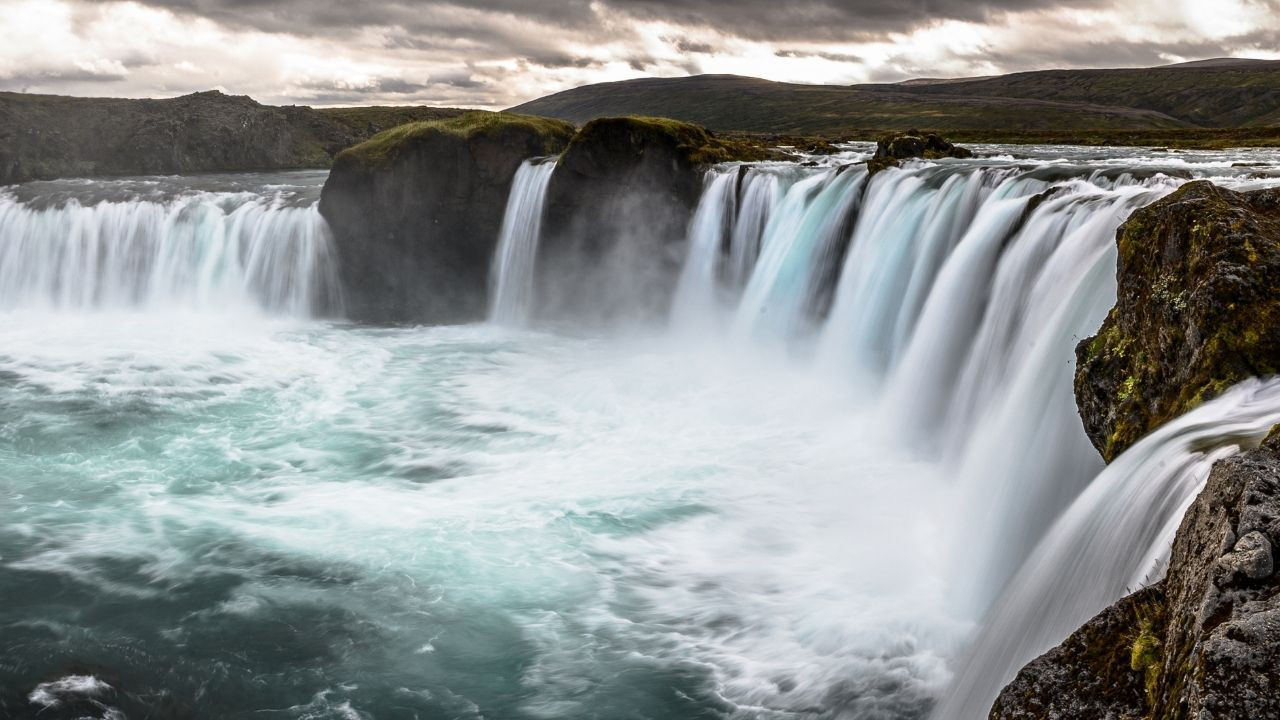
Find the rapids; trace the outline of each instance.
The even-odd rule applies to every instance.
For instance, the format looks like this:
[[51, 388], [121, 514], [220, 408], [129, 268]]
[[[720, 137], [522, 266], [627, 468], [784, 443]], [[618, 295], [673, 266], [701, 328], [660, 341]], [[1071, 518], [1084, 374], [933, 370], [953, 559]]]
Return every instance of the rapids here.
[[[1251, 441], [1280, 416], [1276, 384], [1249, 383], [1157, 433], [1105, 470], [1081, 431], [1070, 392], [1071, 350], [1114, 302], [1114, 230], [1131, 209], [1154, 200], [1194, 175], [1241, 187], [1276, 183], [1275, 168], [1235, 169], [1221, 153], [1145, 156], [1140, 151], [991, 147], [981, 160], [920, 163], [867, 178], [860, 145], [811, 167], [772, 163], [714, 168], [690, 228], [669, 325], [623, 325], [571, 334], [529, 326], [542, 194], [553, 163], [527, 163], [511, 193], [492, 280], [492, 322], [468, 327], [376, 327], [341, 322], [331, 240], [314, 206], [323, 172], [31, 183], [0, 190], [0, 716], [54, 718], [880, 718], [975, 718], [1017, 668], [1130, 587], [1158, 572], [1175, 523], [1213, 459]], [[1104, 520], [1117, 535], [1094, 537]]]

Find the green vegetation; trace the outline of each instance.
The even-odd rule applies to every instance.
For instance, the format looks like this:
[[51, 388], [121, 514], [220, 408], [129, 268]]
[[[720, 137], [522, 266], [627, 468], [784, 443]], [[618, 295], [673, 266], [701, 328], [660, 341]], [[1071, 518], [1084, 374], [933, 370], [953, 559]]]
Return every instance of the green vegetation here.
[[543, 138], [546, 154], [553, 153], [567, 141], [575, 129], [569, 123], [552, 119], [509, 113], [495, 113], [483, 111], [470, 111], [444, 119], [416, 122], [394, 127], [340, 153], [339, 157], [367, 168], [385, 167], [394, 162], [401, 154], [425, 141], [442, 136], [447, 136], [467, 140], [479, 137], [497, 137], [510, 132], [528, 132]]
[[320, 108], [315, 111], [322, 116], [333, 120], [354, 131], [366, 133], [370, 136], [387, 129], [408, 123], [432, 120], [448, 119], [469, 112], [463, 109], [420, 106], [384, 106], [380, 107]]
[[1161, 641], [1156, 634], [1156, 626], [1150, 618], [1139, 617], [1139, 632], [1131, 647], [1130, 656], [1130, 667], [1133, 671], [1142, 673], [1147, 706], [1154, 706], [1156, 702], [1158, 684], [1160, 677], [1163, 657]]

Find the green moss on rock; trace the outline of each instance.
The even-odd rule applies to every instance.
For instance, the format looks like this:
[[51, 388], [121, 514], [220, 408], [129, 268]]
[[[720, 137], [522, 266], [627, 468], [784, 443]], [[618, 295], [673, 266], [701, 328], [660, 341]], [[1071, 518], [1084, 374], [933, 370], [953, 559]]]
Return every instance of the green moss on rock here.
[[1244, 378], [1280, 373], [1280, 189], [1238, 193], [1201, 181], [1189, 183], [1163, 200], [1133, 213], [1117, 234], [1119, 257], [1117, 303], [1096, 336], [1082, 341], [1077, 348], [1076, 396], [1088, 435], [1105, 459], [1109, 461], [1156, 427], [1206, 401]]
[[408, 123], [391, 128], [339, 154], [340, 160], [368, 169], [386, 168], [409, 151], [432, 139], [443, 135], [467, 141], [477, 138], [524, 132], [529, 132], [543, 139], [544, 147], [541, 154], [552, 154], [558, 152], [573, 133], [575, 128], [569, 123], [554, 119], [508, 113], [475, 111], [448, 118]]

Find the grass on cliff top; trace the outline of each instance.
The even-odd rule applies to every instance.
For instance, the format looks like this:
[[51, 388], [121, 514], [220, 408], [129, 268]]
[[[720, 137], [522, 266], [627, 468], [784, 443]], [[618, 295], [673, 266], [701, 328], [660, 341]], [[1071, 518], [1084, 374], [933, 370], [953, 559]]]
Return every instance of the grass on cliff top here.
[[613, 132], [626, 132], [642, 137], [646, 143], [670, 139], [691, 165], [706, 165], [734, 161], [755, 161], [767, 159], [771, 156], [765, 144], [743, 137], [729, 137], [719, 136], [699, 125], [669, 118], [634, 115], [630, 116], [601, 118], [589, 121], [573, 139], [571, 146], [594, 141], [596, 137]]
[[417, 140], [436, 135], [446, 135], [465, 140], [481, 136], [492, 135], [515, 128], [531, 130], [544, 139], [548, 152], [554, 152], [555, 140], [566, 141], [575, 128], [562, 120], [509, 113], [499, 113], [483, 111], [470, 111], [454, 117], [410, 123], [397, 126], [376, 135], [368, 140], [342, 152], [339, 157], [348, 158], [365, 167], [384, 167], [393, 162], [406, 149], [415, 145]]

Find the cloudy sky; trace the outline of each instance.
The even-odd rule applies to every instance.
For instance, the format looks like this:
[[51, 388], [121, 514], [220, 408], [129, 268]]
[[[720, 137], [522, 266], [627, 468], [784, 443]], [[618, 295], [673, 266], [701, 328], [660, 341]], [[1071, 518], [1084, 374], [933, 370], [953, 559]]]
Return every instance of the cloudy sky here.
[[278, 105], [424, 104], [500, 108], [581, 84], [646, 76], [731, 73], [795, 82], [844, 84], [923, 77], [956, 77], [1058, 67], [1134, 67], [1226, 56], [1280, 59], [1280, 0], [475, 0], [452, 2], [437, 0], [0, 0], [0, 89], [76, 95], [162, 97], [215, 88]]

